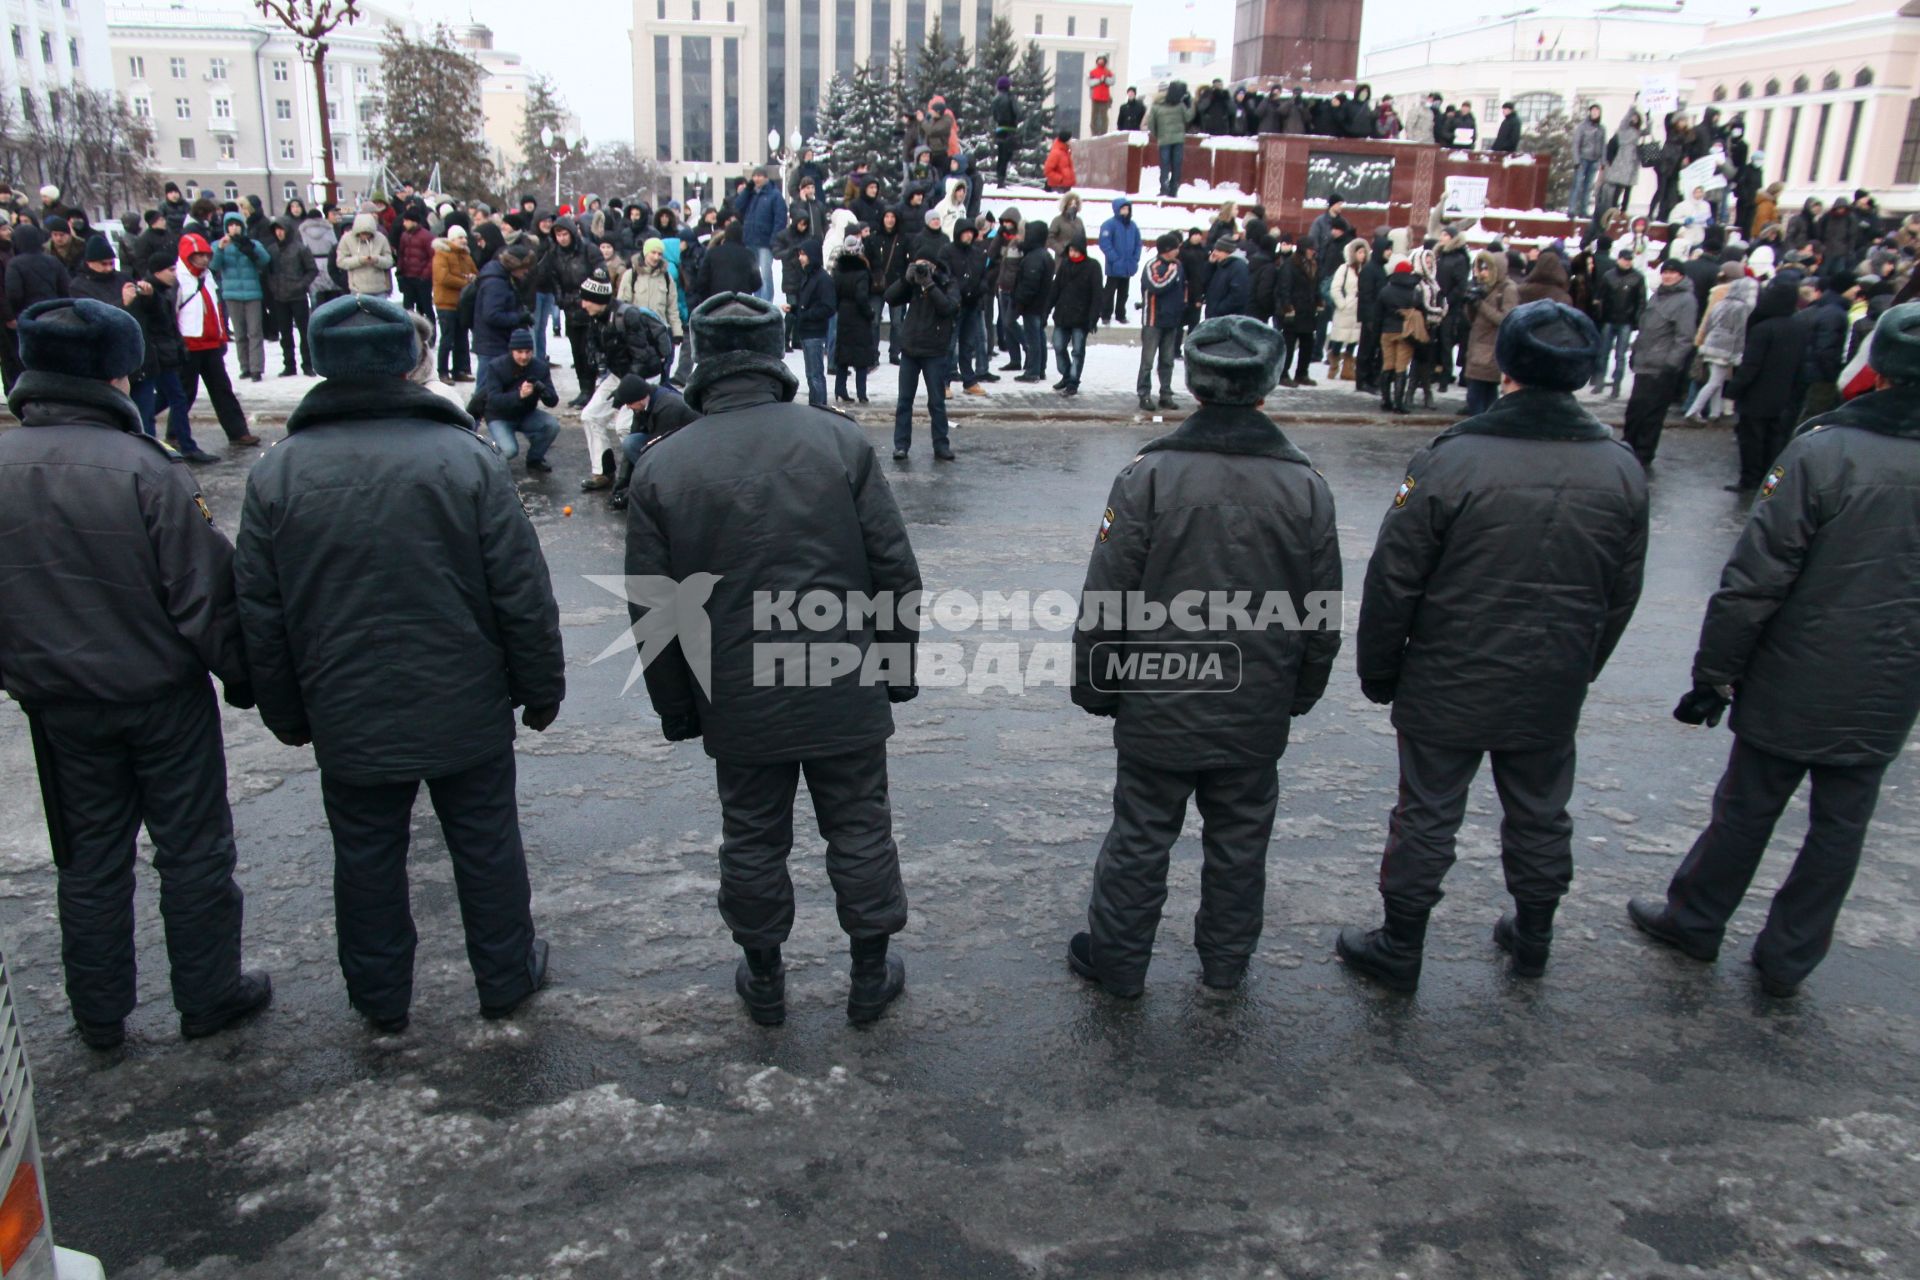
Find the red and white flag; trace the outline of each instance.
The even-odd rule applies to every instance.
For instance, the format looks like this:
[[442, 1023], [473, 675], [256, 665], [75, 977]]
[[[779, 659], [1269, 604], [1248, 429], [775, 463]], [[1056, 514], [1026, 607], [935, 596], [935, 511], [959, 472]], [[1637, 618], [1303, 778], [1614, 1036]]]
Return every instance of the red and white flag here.
[[1876, 386], [1877, 376], [1870, 365], [1868, 357], [1872, 343], [1870, 337], [1860, 343], [1858, 351], [1842, 372], [1839, 381], [1842, 400], [1848, 400], [1874, 390]]

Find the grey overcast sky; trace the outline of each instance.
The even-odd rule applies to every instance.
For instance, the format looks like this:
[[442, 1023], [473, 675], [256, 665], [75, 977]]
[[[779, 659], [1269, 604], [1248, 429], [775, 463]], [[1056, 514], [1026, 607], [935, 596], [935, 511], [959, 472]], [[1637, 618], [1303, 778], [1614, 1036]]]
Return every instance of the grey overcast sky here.
[[[630, 0], [381, 0], [384, 8], [410, 13], [419, 22], [482, 23], [493, 29], [496, 47], [520, 53], [530, 69], [551, 75], [580, 119], [590, 142], [632, 141], [632, 87], [631, 30], [633, 9]], [[1216, 38], [1224, 54], [1231, 46], [1235, 0], [1162, 0], [1134, 5], [1130, 63], [1136, 80], [1145, 81], [1145, 68], [1164, 59], [1168, 39], [1189, 33]], [[1526, 0], [1483, 0], [1479, 3], [1436, 6], [1429, 0], [1367, 0], [1363, 22], [1362, 49], [1388, 36], [1461, 25], [1480, 13], [1492, 14], [1526, 7]], [[1692, 0], [1696, 12], [1705, 2], [1721, 12], [1739, 4], [1739, 0]], [[1768, 9], [1807, 7], [1804, 0], [1775, 0]]]

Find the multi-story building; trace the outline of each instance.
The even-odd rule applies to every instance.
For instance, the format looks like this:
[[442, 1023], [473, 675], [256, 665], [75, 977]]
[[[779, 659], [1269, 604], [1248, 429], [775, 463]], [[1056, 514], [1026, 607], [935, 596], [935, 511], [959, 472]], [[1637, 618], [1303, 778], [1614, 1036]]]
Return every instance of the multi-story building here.
[[[175, 4], [151, 7], [114, 7], [108, 16], [114, 80], [132, 108], [153, 127], [153, 161], [161, 176], [191, 190], [209, 190], [224, 200], [259, 194], [273, 211], [295, 197], [311, 201], [325, 193], [312, 67], [300, 56], [294, 36], [250, 7]], [[341, 202], [357, 201], [375, 189], [381, 166], [369, 136], [370, 102], [379, 87], [382, 32], [397, 19], [362, 6], [360, 19], [331, 35], [325, 69], [335, 171]]]
[[1782, 16], [1716, 24], [1680, 61], [1701, 105], [1716, 104], [1726, 118], [1744, 114], [1749, 143], [1758, 150], [1765, 179], [1786, 182], [1782, 216], [1807, 198], [1851, 197], [1856, 189], [1870, 190], [1885, 211], [1920, 211], [1920, 7], [1900, 0], [1855, 0], [1849, 3]]
[[[520, 145], [532, 76], [519, 54], [495, 49], [491, 29], [478, 23], [456, 30], [456, 41], [467, 55], [477, 61], [484, 72], [481, 87], [484, 139], [495, 168], [503, 175], [514, 178], [523, 159]], [[578, 118], [570, 114], [562, 122], [561, 132], [571, 139], [579, 139], [581, 130]]]
[[[922, 45], [932, 25], [975, 46], [986, 36], [996, 12], [994, 0], [635, 0], [633, 38], [635, 149], [662, 162], [682, 193], [722, 189], [726, 178], [768, 158], [768, 133], [812, 135], [831, 77], [884, 61], [895, 44], [912, 51]], [[999, 0], [998, 12], [1010, 19], [1016, 40], [1037, 42], [1056, 78], [1056, 115], [1063, 127], [1082, 129], [1095, 57], [1103, 52], [1122, 85], [1130, 32], [1130, 5], [1089, 0]]]
[[37, 116], [46, 106], [48, 90], [78, 85], [95, 90], [113, 88], [105, 0], [42, 0], [38, 3], [16, 3], [8, 5], [9, 40], [0, 47], [0, 90], [8, 95], [6, 107], [17, 118], [30, 111]]

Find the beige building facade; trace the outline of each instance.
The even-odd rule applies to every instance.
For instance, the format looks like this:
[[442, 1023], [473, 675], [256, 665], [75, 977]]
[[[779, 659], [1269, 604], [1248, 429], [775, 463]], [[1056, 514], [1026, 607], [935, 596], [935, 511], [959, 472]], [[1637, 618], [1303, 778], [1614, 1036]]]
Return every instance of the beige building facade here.
[[1872, 193], [1885, 211], [1920, 211], [1920, 2], [1857, 0], [1851, 3], [1715, 26], [1681, 59], [1685, 75], [1695, 84], [1697, 103], [1718, 105], [1724, 116], [1745, 115], [1749, 142], [1765, 156], [1761, 166], [1767, 181], [1784, 181], [1783, 217], [1810, 196], [1830, 200], [1862, 188]]
[[987, 34], [996, 11], [1010, 19], [1017, 42], [1036, 41], [1067, 96], [1060, 101], [1077, 133], [1090, 123], [1089, 75], [1099, 54], [1106, 54], [1117, 78], [1116, 102], [1122, 95], [1130, 30], [1130, 5], [1089, 0], [1001, 0], [998, 11], [993, 0], [636, 0], [632, 27], [635, 150], [662, 162], [675, 184], [674, 196], [725, 189], [727, 179], [769, 159], [768, 134], [811, 136], [817, 129], [821, 106], [832, 78], [886, 59], [892, 46], [919, 47], [934, 24], [976, 46]]

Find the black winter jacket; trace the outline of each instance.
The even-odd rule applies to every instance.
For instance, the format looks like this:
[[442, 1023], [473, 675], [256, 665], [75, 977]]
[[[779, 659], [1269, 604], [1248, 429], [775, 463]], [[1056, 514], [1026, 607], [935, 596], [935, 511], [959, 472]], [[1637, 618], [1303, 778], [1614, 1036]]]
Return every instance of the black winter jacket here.
[[185, 460], [141, 432], [140, 414], [130, 399], [101, 382], [29, 370], [11, 388], [7, 404], [23, 425], [0, 435], [0, 544], [7, 548], [7, 566], [0, 570], [0, 685], [27, 709], [75, 701], [144, 703], [205, 681], [210, 669], [227, 687], [229, 700], [248, 706], [246, 668], [232, 581], [232, 547], [215, 526]]
[[956, 296], [962, 306], [975, 307], [981, 305], [987, 293], [986, 278], [987, 266], [985, 254], [976, 238], [975, 242], [963, 244], [957, 241], [950, 247], [947, 256], [947, 264], [952, 275]]
[[249, 474], [234, 566], [249, 665], [263, 720], [275, 732], [310, 734], [321, 771], [367, 784], [436, 778], [468, 769], [512, 747], [514, 706], [556, 707], [564, 697], [565, 675], [558, 612], [539, 542], [503, 459], [464, 413], [424, 388], [398, 379], [323, 382], [308, 394], [287, 421], [287, 437], [255, 462]]
[[1280, 255], [1276, 268], [1273, 324], [1277, 327], [1296, 334], [1312, 333], [1316, 326], [1316, 318], [1322, 303], [1313, 271], [1309, 270], [1300, 252]]
[[1528, 389], [1504, 396], [1486, 413], [1457, 424], [1416, 456], [1383, 521], [1368, 568], [1356, 639], [1360, 680], [1394, 696], [1392, 724], [1410, 737], [1439, 745], [1476, 750], [1531, 750], [1557, 745], [1573, 738], [1587, 691], [1623, 634], [1639, 597], [1648, 533], [1646, 475], [1631, 453], [1567, 393]]
[[1637, 327], [1647, 298], [1646, 278], [1638, 269], [1632, 268], [1622, 271], [1616, 263], [1603, 274], [1599, 283], [1599, 322], [1603, 324], [1622, 324]]
[[7, 265], [5, 287], [9, 314], [17, 318], [31, 306], [43, 300], [70, 297], [70, 274], [61, 262], [44, 249], [45, 232], [30, 223], [17, 226], [13, 236], [14, 254]]
[[1094, 330], [1097, 326], [1098, 311], [1104, 285], [1103, 273], [1100, 266], [1090, 257], [1084, 256], [1076, 263], [1070, 254], [1062, 257], [1050, 289], [1049, 304], [1054, 325], [1065, 330]]
[[1885, 763], [1899, 755], [1920, 711], [1920, 591], [1912, 572], [1920, 562], [1920, 390], [1896, 388], [1864, 395], [1813, 421], [1779, 454], [1709, 603], [1693, 668], [1695, 681], [1734, 688], [1731, 728], [1740, 738], [1770, 753], [1804, 763], [1847, 766]]
[[1248, 315], [1251, 309], [1251, 274], [1248, 262], [1243, 254], [1235, 254], [1215, 264], [1206, 288], [1206, 317], [1210, 319], [1221, 316]]
[[858, 253], [843, 251], [836, 261], [833, 275], [838, 326], [834, 348], [834, 371], [869, 369], [879, 365], [877, 313], [880, 305], [871, 287], [871, 275], [865, 258]]
[[[755, 600], [792, 600], [819, 590], [844, 603], [851, 593], [918, 592], [922, 581], [902, 517], [866, 433], [842, 415], [791, 403], [797, 384], [792, 374], [761, 357], [731, 353], [700, 362], [687, 397], [706, 417], [648, 445], [635, 466], [630, 492], [625, 574], [664, 577], [679, 583], [678, 600], [709, 586], [700, 614], [710, 630], [711, 680], [702, 688], [683, 650], [687, 627], [644, 672], [649, 695], [669, 740], [701, 736], [709, 756], [728, 761], [770, 763], [844, 754], [880, 743], [894, 731], [890, 701], [912, 697], [911, 657], [918, 632], [906, 627], [847, 626], [848, 612], [830, 630], [756, 629]], [[760, 645], [855, 645], [865, 657], [877, 642], [900, 683], [863, 678], [859, 668], [819, 685], [767, 685], [754, 679]], [[644, 641], [650, 613], [634, 605], [631, 611]]]
[[131, 281], [131, 277], [124, 272], [116, 269], [103, 273], [94, 271], [89, 267], [84, 267], [70, 278], [70, 297], [85, 298], [118, 308], [122, 306], [122, 287]]
[[503, 261], [496, 258], [479, 269], [475, 284], [472, 335], [472, 352], [477, 357], [490, 358], [506, 354], [512, 330], [522, 326], [531, 327], [532, 318], [524, 306], [516, 286]]
[[[1268, 763], [1283, 754], [1292, 716], [1306, 713], [1323, 694], [1341, 641], [1341, 566], [1334, 504], [1328, 484], [1268, 417], [1253, 408], [1203, 405], [1172, 433], [1148, 443], [1114, 481], [1089, 563], [1075, 638], [1074, 702], [1090, 710], [1115, 716], [1114, 741], [1121, 756], [1181, 771]], [[1114, 642], [1231, 645], [1238, 653], [1239, 687], [1227, 697], [1116, 682], [1107, 664]], [[1132, 632], [1102, 602], [1128, 593], [1169, 610], [1161, 626]], [[1206, 629], [1187, 629], [1171, 610], [1177, 596], [1189, 592], [1209, 593], [1190, 621]], [[1213, 604], [1230, 607], [1237, 592], [1251, 619], [1213, 618]], [[1285, 609], [1262, 619], [1262, 605], [1286, 596]]]
[[180, 370], [188, 363], [185, 342], [179, 330], [177, 311], [177, 287], [165, 285], [149, 274], [145, 280], [153, 292], [135, 297], [128, 310], [141, 324], [145, 348], [140, 378], [150, 378], [160, 373]]
[[660, 380], [671, 365], [673, 350], [671, 331], [665, 320], [648, 310], [629, 303], [615, 302], [593, 321], [592, 332], [595, 348], [606, 371], [616, 378], [632, 373], [652, 381]]
[[[549, 363], [535, 354], [525, 367], [518, 366], [510, 352], [485, 361], [475, 388], [474, 397], [479, 400], [486, 420], [517, 423], [523, 420], [538, 406], [554, 407], [559, 402]], [[533, 394], [523, 397], [519, 389], [526, 381], [534, 384]]]
[[888, 286], [885, 300], [891, 307], [906, 307], [906, 316], [902, 326], [901, 350], [904, 354], [922, 359], [944, 356], [949, 350], [959, 306], [952, 288], [952, 282], [944, 267], [934, 265], [932, 283], [922, 290], [903, 277]]
[[1017, 314], [1023, 317], [1046, 315], [1051, 302], [1051, 288], [1054, 271], [1053, 255], [1045, 248], [1046, 228], [1042, 223], [1029, 222], [1024, 231], [1013, 298]]
[[1807, 333], [1796, 321], [1798, 287], [1788, 282], [1775, 282], [1763, 290], [1748, 321], [1742, 358], [1728, 380], [1727, 395], [1737, 402], [1742, 417], [1761, 417], [1792, 413], [1799, 402]]
[[[793, 299], [796, 335], [800, 338], [825, 338], [837, 309], [837, 297], [832, 280], [816, 259], [812, 265], [800, 273]], [[809, 242], [807, 247], [810, 254], [818, 254], [818, 242]]]
[[707, 249], [696, 272], [695, 293], [703, 300], [724, 292], [756, 293], [762, 283], [755, 253], [742, 244], [729, 239]]
[[1828, 292], [1798, 314], [1805, 340], [1804, 373], [1808, 384], [1836, 381], [1844, 368], [1849, 309], [1846, 301], [1835, 292]]

